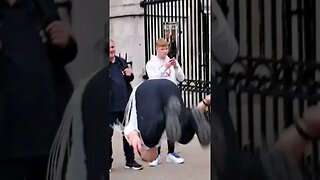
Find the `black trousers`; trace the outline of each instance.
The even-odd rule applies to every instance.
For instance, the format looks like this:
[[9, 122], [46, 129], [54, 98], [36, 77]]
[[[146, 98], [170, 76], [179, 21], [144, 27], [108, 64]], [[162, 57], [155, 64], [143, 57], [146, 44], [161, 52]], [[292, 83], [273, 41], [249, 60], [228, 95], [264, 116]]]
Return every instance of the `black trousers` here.
[[195, 133], [195, 129], [193, 124], [192, 115], [190, 110], [186, 108], [181, 97], [181, 93], [179, 88], [175, 84], [169, 80], [163, 79], [156, 79], [152, 80], [148, 80], [143, 83], [137, 88], [135, 96], [136, 100], [137, 120], [139, 130], [141, 134], [142, 139], [145, 145], [149, 147], [153, 147], [157, 145], [161, 139], [162, 134], [165, 130], [166, 121], [164, 109], [168, 102], [170, 97], [173, 96], [177, 97], [180, 101], [181, 107], [181, 111], [179, 117], [179, 122], [181, 126], [181, 137], [178, 142], [182, 144], [186, 144], [192, 140]]
[[[175, 143], [168, 140], [167, 141], [168, 149], [168, 153], [173, 153], [175, 148]], [[159, 146], [158, 149], [158, 154], [162, 153], [161, 152], [161, 146]]]
[[40, 156], [38, 157], [29, 158], [21, 159], [23, 158], [16, 159], [0, 160], [0, 179], [3, 180], [45, 180], [46, 176], [47, 166], [48, 160], [48, 156]]
[[[134, 159], [134, 152], [133, 147], [128, 144], [128, 142], [124, 136], [123, 137], [123, 149], [126, 160], [126, 162], [132, 162]], [[120, 111], [122, 112], [112, 112], [110, 116], [110, 125], [116, 124], [117, 122], [115, 121], [119, 120], [120, 123], [122, 123], [124, 118], [124, 111]], [[111, 146], [109, 146], [110, 151], [109, 149], [110, 154], [109, 155], [111, 159], [110, 166], [110, 168], [113, 160], [112, 157], [113, 152], [112, 147], [112, 138], [114, 131], [114, 129], [110, 126], [108, 126], [110, 135], [107, 137], [110, 137], [110, 142]]]

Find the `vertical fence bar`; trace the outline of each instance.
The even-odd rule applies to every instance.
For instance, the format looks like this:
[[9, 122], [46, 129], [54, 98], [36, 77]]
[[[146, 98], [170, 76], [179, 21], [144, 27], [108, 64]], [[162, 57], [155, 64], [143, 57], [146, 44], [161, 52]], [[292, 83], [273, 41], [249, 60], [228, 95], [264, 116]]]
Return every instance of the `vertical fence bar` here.
[[[203, 22], [202, 24], [201, 18], [203, 14], [203, 8], [201, 0], [197, 0], [197, 35], [197, 39], [196, 41], [198, 42], [197, 45], [198, 48], [196, 52], [198, 52], [195, 61], [197, 64], [198, 70], [196, 71], [198, 75], [197, 77], [196, 75], [196, 80], [198, 80], [198, 84], [199, 88], [203, 89], [201, 81], [203, 77], [203, 67], [202, 69], [203, 64], [202, 53], [203, 55], [202, 46], [203, 41], [202, 38], [202, 28]], [[202, 98], [202, 94], [200, 93], [198, 93], [198, 101], [195, 102], [198, 102]]]
[[[194, 10], [193, 8], [194, 17], [193, 26], [195, 30], [194, 33], [194, 45], [195, 51], [193, 59], [194, 65], [195, 66], [193, 66], [195, 70], [194, 69], [193, 79], [195, 79], [195, 83], [197, 88], [199, 85], [199, 79], [198, 75], [199, 71], [198, 69], [200, 68], [199, 65], [200, 64], [199, 61], [198, 57], [201, 52], [199, 50], [199, 36], [198, 31], [199, 33], [199, 27], [198, 23], [202, 23], [201, 22], [197, 22], [198, 20], [200, 7], [199, 9], [199, 1], [201, 0], [196, 0], [195, 3]], [[194, 97], [192, 106], [195, 102], [199, 102], [199, 97], [198, 93], [194, 92]]]
[[236, 114], [237, 118], [237, 132], [239, 135], [239, 145], [240, 143], [241, 147], [243, 147], [243, 143], [242, 139], [243, 135], [242, 126], [242, 113], [241, 109], [242, 105], [241, 98], [241, 93], [237, 92], [236, 93], [236, 110], [237, 116]]
[[[290, 55], [292, 54], [292, 38], [291, 40], [292, 34], [292, 27], [291, 6], [291, 0], [284, 0], [282, 4], [283, 16], [282, 20], [283, 26], [282, 34], [283, 36], [283, 55]], [[287, 98], [284, 98], [284, 122], [286, 128], [292, 124], [293, 117], [292, 114], [293, 107], [291, 99]], [[285, 89], [288, 89], [292, 81], [291, 71], [290, 68], [285, 65], [285, 75], [284, 79], [285, 83]], [[283, 57], [286, 58], [285, 56]]]
[[276, 14], [277, 16], [277, 11], [276, 0], [271, 0], [271, 23], [272, 29], [271, 27], [272, 37], [272, 59], [276, 59], [277, 57], [277, 18]]
[[[247, 42], [248, 48], [247, 53], [247, 57], [251, 57], [252, 55], [252, 12], [252, 4], [251, 0], [246, 0], [246, 7], [247, 13], [246, 11], [247, 25], [246, 31], [247, 29]], [[248, 148], [252, 150], [253, 146], [253, 139], [254, 134], [253, 127], [254, 127], [253, 122], [253, 94], [249, 93], [248, 94], [248, 100], [247, 98], [248, 104], [248, 136], [250, 144], [248, 144]], [[249, 59], [247, 62], [248, 70], [248, 75], [249, 75], [251, 79], [252, 74], [253, 67], [252, 63]], [[244, 85], [247, 86], [248, 86], [248, 84]]]
[[[204, 45], [204, 49], [205, 57], [204, 55], [205, 62], [204, 67], [205, 65], [205, 80], [206, 82], [210, 82], [211, 81], [210, 76], [210, 68], [212, 61], [210, 61], [209, 53], [210, 49], [209, 50], [210, 43], [209, 41], [210, 37], [209, 32], [211, 31], [211, 27], [209, 21], [209, 13], [210, 15], [209, 6], [210, 8], [209, 0], [206, 0], [206, 11], [204, 21], [204, 25], [205, 23], [203, 30], [204, 28], [204, 35], [205, 33], [204, 40], [205, 40]], [[209, 84], [208, 84], [204, 87], [207, 89], [209, 88]], [[212, 16], [211, 14], [210, 16]]]
[[[183, 38], [183, 40], [184, 44], [182, 50], [183, 57], [184, 57], [181, 63], [183, 68], [183, 71], [185, 75], [185, 81], [186, 83], [187, 75], [187, 63], [188, 56], [186, 52], [189, 52], [185, 49], [188, 48], [188, 43], [186, 43], [187, 41], [187, 35], [186, 37], [188, 30], [187, 32], [186, 25], [186, 17], [188, 20], [188, 18], [185, 14], [187, 10], [187, 7], [185, 3], [186, 2], [185, 0], [181, 0], [182, 12], [182, 27], [180, 33], [181, 31], [182, 35], [180, 39], [180, 45], [182, 48], [182, 44], [181, 43]], [[187, 92], [186, 87], [185, 90], [184, 89], [183, 94], [185, 102], [186, 102]]]
[[265, 56], [265, 37], [264, 39], [265, 35], [265, 5], [264, 7], [265, 0], [261, 0], [257, 3], [259, 3], [259, 11], [260, 15], [258, 16], [260, 17], [259, 21], [260, 19], [259, 23], [260, 21], [259, 28], [260, 32], [259, 33], [260, 49], [260, 57], [264, 58]]
[[[190, 73], [188, 79], [190, 80], [190, 84], [192, 82], [194, 75], [194, 54], [195, 50], [194, 43], [194, 23], [193, 25], [194, 19], [194, 14], [193, 10], [195, 7], [195, 1], [190, 1], [190, 14], [189, 25], [190, 31], [189, 35], [190, 41], [190, 57], [189, 61], [190, 65]], [[191, 92], [191, 98], [189, 106], [192, 106], [193, 102], [192, 102], [194, 98], [194, 92]]]
[[[186, 52], [186, 61], [188, 61], [183, 63], [185, 63], [184, 70], [187, 84], [187, 88], [189, 83], [189, 78], [190, 60], [190, 42], [189, 35], [190, 31], [189, 24], [190, 16], [189, 11], [190, 5], [190, 1], [183, 1], [184, 6], [185, 5], [184, 9], [185, 7], [186, 18], [184, 22], [185, 24], [186, 30], [185, 28], [184, 36], [186, 43], [186, 49], [187, 47], [185, 54]], [[190, 107], [190, 101], [188, 101], [188, 107]], [[189, 99], [189, 95], [188, 94], [188, 98], [186, 94], [187, 99]], [[186, 92], [188, 91], [187, 89]], [[185, 2], [187, 3], [184, 3]]]
[[240, 10], [239, 6], [240, 8], [239, 0], [234, 0], [234, 29], [235, 33], [234, 31], [235, 36], [239, 43], [240, 37], [240, 15], [239, 8]]
[[155, 8], [155, 19], [156, 23], [155, 26], [156, 24], [154, 31], [157, 32], [156, 35], [155, 40], [154, 38], [155, 41], [161, 37], [162, 31], [161, 19], [160, 8], [161, 3], [156, 3], [158, 4], [154, 4]]
[[303, 16], [302, 5], [302, 0], [297, 0], [297, 10], [296, 8], [297, 14], [297, 21], [298, 37], [298, 59], [299, 57], [298, 62], [302, 62], [306, 60], [304, 59], [303, 40]]
[[150, 38], [149, 36], [151, 42], [150, 45], [151, 45], [150, 48], [151, 48], [150, 55], [155, 54], [154, 48], [155, 44], [155, 39], [154, 41], [155, 37], [154, 29], [155, 25], [155, 19], [154, 14], [153, 14], [155, 10], [154, 5], [150, 5], [150, 20], [151, 22], [149, 27], [151, 34]]
[[[274, 60], [277, 60], [278, 54], [278, 46], [277, 27], [277, 22], [278, 24], [277, 15], [277, 0], [271, 0], [271, 34], [272, 42], [271, 40], [272, 46], [272, 54], [271, 58]], [[277, 96], [273, 96], [272, 98], [273, 108], [273, 125], [274, 129], [278, 129], [278, 119], [279, 121], [278, 114], [278, 107], [279, 109], [278, 102], [278, 98]], [[275, 63], [272, 66], [273, 70], [277, 70], [278, 66], [277, 65], [279, 64]], [[273, 78], [273, 83], [277, 83], [274, 81], [277, 81], [278, 77], [274, 77], [276, 78]]]
[[[259, 26], [260, 32], [259, 31], [260, 50], [260, 58], [265, 58], [265, 53], [266, 49], [265, 42], [265, 0], [261, 0], [257, 3], [259, 3], [259, 10], [260, 16], [259, 14], [260, 22]], [[262, 140], [261, 138], [262, 143], [263, 142], [266, 142], [266, 102], [266, 98], [264, 94], [261, 94], [260, 97], [260, 109], [261, 117], [260, 115], [261, 124], [260, 128], [261, 132], [260, 132]]]
[[[144, 8], [144, 28], [145, 36], [144, 34], [145, 42], [145, 49], [146, 47], [145, 56], [145, 63], [147, 63], [149, 55], [149, 50], [150, 52], [149, 45], [149, 40], [148, 42], [150, 32], [149, 31], [148, 26], [149, 28], [149, 22], [148, 13], [149, 7], [147, 6], [143, 6]], [[142, 6], [141, 3], [140, 5]]]

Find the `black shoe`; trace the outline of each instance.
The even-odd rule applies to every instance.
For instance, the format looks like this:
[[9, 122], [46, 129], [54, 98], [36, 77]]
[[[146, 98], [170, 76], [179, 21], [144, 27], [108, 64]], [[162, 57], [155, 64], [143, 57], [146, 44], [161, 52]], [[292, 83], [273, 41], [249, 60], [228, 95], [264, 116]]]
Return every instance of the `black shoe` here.
[[192, 109], [191, 112], [192, 112], [195, 128], [196, 133], [199, 141], [202, 146], [206, 146], [210, 144], [211, 140], [210, 135], [210, 125], [206, 118], [205, 114], [197, 109]]
[[143, 169], [143, 166], [138, 163], [134, 160], [131, 162], [127, 162], [124, 167], [127, 169], [139, 170]]
[[179, 115], [181, 110], [181, 106], [180, 102], [178, 98], [174, 96], [172, 96], [171, 98], [170, 96], [168, 103], [164, 109], [165, 113], [166, 123], [166, 133], [167, 139], [169, 139], [173, 142], [175, 142], [179, 140], [181, 135], [181, 128], [179, 120]]

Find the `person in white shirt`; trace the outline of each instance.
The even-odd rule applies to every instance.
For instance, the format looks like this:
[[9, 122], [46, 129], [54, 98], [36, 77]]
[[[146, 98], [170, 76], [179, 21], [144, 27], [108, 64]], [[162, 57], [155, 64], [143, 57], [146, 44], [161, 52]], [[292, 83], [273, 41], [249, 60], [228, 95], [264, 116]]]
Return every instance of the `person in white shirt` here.
[[173, 142], [178, 142], [181, 144], [186, 144], [190, 142], [196, 133], [201, 146], [208, 146], [210, 143], [210, 125], [203, 112], [206, 110], [207, 106], [211, 104], [211, 96], [209, 95], [193, 109], [186, 108], [183, 102], [180, 89], [172, 82], [166, 79], [153, 79], [145, 81], [133, 90], [126, 108], [124, 134], [127, 139], [129, 144], [140, 154], [142, 160], [149, 162], [154, 161], [158, 155], [157, 147], [159, 147], [160, 141], [164, 135]]
[[[185, 77], [183, 71], [175, 57], [170, 58], [168, 55], [169, 50], [168, 47], [168, 42], [164, 39], [161, 38], [156, 41], [156, 55], [152, 55], [150, 60], [147, 62], [146, 67], [146, 71], [149, 78], [150, 79], [167, 79], [173, 82], [177, 85], [178, 85], [178, 83], [183, 81]], [[166, 158], [167, 162], [172, 162], [176, 164], [180, 164], [184, 162], [184, 159], [177, 154], [179, 153], [174, 152], [175, 146], [175, 145], [169, 138], [167, 142], [168, 144], [168, 151], [167, 156]], [[160, 152], [161, 152], [161, 148], [159, 145], [158, 152], [158, 156], [153, 162], [149, 163], [149, 166], [153, 167], [158, 165], [161, 161]]]
[[149, 78], [150, 79], [161, 79], [165, 78], [170, 80], [176, 84], [183, 81], [185, 77], [182, 69], [175, 57], [169, 58], [168, 55], [169, 50], [168, 49], [168, 42], [164, 39], [158, 39], [156, 42], [156, 50], [157, 54], [156, 55], [152, 55], [149, 61], [147, 62], [146, 67], [146, 71]]

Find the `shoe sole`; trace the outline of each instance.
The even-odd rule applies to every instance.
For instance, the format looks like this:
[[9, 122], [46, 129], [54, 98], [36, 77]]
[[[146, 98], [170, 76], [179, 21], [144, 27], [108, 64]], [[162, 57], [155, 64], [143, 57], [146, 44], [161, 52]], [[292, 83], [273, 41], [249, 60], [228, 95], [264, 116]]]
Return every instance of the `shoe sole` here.
[[171, 160], [167, 159], [166, 160], [167, 162], [177, 164], [183, 164], [184, 162], [185, 161], [179, 162], [175, 162]]
[[167, 138], [173, 142], [175, 142], [179, 140], [181, 135], [181, 127], [179, 121], [179, 115], [181, 110], [181, 106], [180, 102], [178, 98], [174, 96], [172, 96], [171, 98], [170, 96], [168, 103], [164, 109], [165, 113], [166, 121], [166, 132]]
[[192, 111], [193, 119], [196, 125], [197, 126], [195, 130], [199, 141], [202, 146], [207, 146], [209, 145], [211, 140], [210, 135], [211, 130], [210, 129], [210, 125], [208, 121], [207, 122], [206, 117], [204, 113], [199, 111], [198, 109], [192, 109]]
[[140, 170], [144, 169], [142, 168], [144, 167], [140, 167], [138, 168], [134, 167], [124, 166], [125, 169]]
[[155, 165], [150, 165], [149, 163], [149, 167], [153, 167], [157, 166], [162, 162], [160, 161]]

